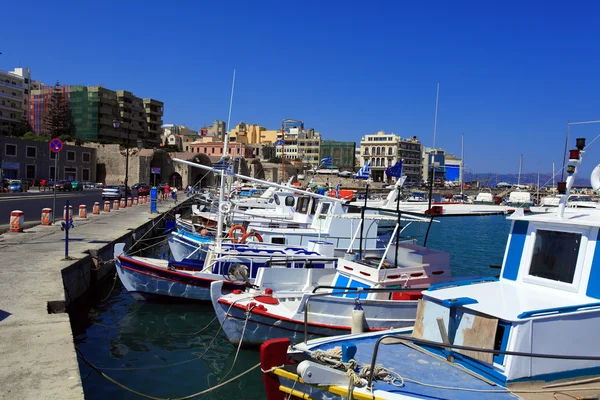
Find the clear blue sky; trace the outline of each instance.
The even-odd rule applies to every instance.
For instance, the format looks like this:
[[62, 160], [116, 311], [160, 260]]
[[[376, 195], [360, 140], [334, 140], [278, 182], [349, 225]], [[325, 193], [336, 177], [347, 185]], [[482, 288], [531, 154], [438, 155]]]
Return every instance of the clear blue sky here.
[[[4, 39], [0, 44], [0, 69], [9, 70], [19, 65], [31, 68], [34, 78], [50, 84], [57, 80], [66, 84], [103, 85], [112, 89], [127, 89], [142, 97], [152, 97], [165, 102], [165, 123], [185, 124], [196, 129], [217, 119], [227, 120], [232, 70], [238, 69], [231, 125], [243, 121], [277, 129], [283, 117], [300, 119], [323, 134], [326, 139], [360, 141], [361, 135], [382, 130], [406, 136], [417, 135], [425, 145], [432, 145], [436, 83], [441, 82], [437, 145], [460, 156], [460, 134], [464, 131], [466, 168], [478, 172], [518, 172], [520, 153], [524, 155], [524, 172], [551, 171], [553, 160], [559, 165], [564, 148], [566, 121], [600, 119], [600, 31], [598, 2], [514, 1], [433, 2], [409, 1], [188, 1], [66, 1], [52, 2], [36, 0], [27, 3], [5, 2], [3, 24]], [[583, 172], [588, 173], [600, 159], [600, 139], [588, 153]], [[572, 136], [595, 137], [600, 131], [600, 125], [572, 128]]]

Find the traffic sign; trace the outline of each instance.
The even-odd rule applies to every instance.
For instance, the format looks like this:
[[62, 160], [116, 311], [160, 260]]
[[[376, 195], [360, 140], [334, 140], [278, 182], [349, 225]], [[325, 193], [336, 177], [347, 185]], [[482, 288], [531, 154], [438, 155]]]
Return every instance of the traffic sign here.
[[63, 143], [59, 138], [55, 138], [50, 141], [50, 150], [55, 153], [57, 153], [61, 151], [63, 147]]
[[161, 172], [161, 168], [157, 167], [151, 167], [151, 174], [160, 174]]

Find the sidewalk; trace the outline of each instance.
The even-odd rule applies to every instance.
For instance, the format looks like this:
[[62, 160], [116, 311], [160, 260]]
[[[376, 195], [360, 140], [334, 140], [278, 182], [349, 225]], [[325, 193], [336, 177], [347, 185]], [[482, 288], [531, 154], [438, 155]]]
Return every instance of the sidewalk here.
[[[68, 313], [48, 314], [48, 302], [65, 302], [65, 294], [62, 271], [78, 261], [64, 261], [64, 233], [60, 229], [60, 223], [53, 226], [37, 226], [22, 233], [6, 233], [0, 237], [0, 324], [0, 399], [84, 399], [84, 396]], [[149, 203], [129, 208], [96, 215], [89, 214], [87, 219], [74, 218], [75, 228], [69, 232], [69, 256], [79, 259], [89, 257], [88, 250], [97, 250], [128, 234], [134, 229], [163, 214], [149, 214]], [[163, 202], [158, 205], [161, 213], [169, 211], [176, 204]]]

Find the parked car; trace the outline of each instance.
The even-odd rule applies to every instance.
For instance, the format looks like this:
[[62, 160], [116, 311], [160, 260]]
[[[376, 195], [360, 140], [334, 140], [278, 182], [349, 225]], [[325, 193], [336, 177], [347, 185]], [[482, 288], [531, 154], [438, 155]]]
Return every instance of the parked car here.
[[125, 186], [123, 185], [107, 185], [103, 188], [102, 195], [102, 200], [106, 201], [107, 200], [111, 200], [118, 199], [126, 197], [126, 193]]
[[49, 186], [49, 184], [48, 180], [44, 179], [40, 179], [38, 182], [38, 185], [41, 187], [45, 187]]
[[84, 189], [92, 189], [96, 188], [96, 185], [93, 183], [89, 181], [84, 181], [83, 184]]
[[59, 191], [70, 191], [72, 190], [72, 186], [70, 181], [63, 180], [56, 182], [56, 190]]
[[95, 188], [101, 189], [105, 187], [106, 185], [102, 183], [99, 182], [95, 184]]
[[[137, 189], [137, 196], [148, 196], [150, 193], [150, 186], [146, 184], [139, 184], [136, 189]], [[133, 190], [134, 190], [133, 186], [132, 189]]]
[[28, 189], [29, 188], [35, 186], [35, 180], [31, 179], [21, 179], [21, 182], [23, 187]]
[[24, 191], [24, 187], [21, 180], [11, 180], [8, 187], [9, 192], [22, 192]]
[[71, 186], [72, 190], [81, 191], [83, 190], [83, 183], [79, 181], [71, 181]]
[[341, 171], [343, 172], [339, 172], [338, 175], [340, 177], [352, 177], [353, 173], [352, 171]]
[[131, 190], [139, 189], [137, 188], [143, 185], [144, 185], [148, 186], [144, 183], [137, 183], [131, 186]]

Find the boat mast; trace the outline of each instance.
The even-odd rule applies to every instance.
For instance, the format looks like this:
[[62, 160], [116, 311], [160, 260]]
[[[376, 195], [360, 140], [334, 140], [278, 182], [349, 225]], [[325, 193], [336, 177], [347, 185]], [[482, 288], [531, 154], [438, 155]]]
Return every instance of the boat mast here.
[[461, 201], [463, 200], [463, 178], [464, 158], [464, 133], [462, 133], [461, 136], [461, 166], [460, 175]]
[[554, 189], [555, 185], [555, 164], [553, 161], [552, 166], [552, 186]]
[[522, 165], [523, 156], [521, 153], [520, 158], [520, 166], [519, 168], [518, 183], [517, 185], [519, 188], [521, 179]]
[[[224, 203], [225, 180], [225, 173], [222, 173], [220, 181], [219, 204], [218, 220], [217, 233], [217, 251], [220, 251], [221, 241], [222, 243], [223, 223], [223, 214], [220, 210], [220, 206]], [[227, 156], [228, 152], [228, 133], [227, 129], [230, 125], [230, 121], [231, 115], [235, 81], [236, 70], [234, 68], [233, 75], [233, 79], [230, 100], [229, 110], [227, 123], [225, 131], [224, 139], [223, 152], [223, 159], [225, 160]]]
[[439, 86], [440, 88], [439, 82], [437, 83], [436, 100], [435, 114], [434, 121], [434, 127], [433, 146], [432, 146], [435, 150], [436, 140], [437, 120], [438, 116], [438, 110], [439, 90]]

